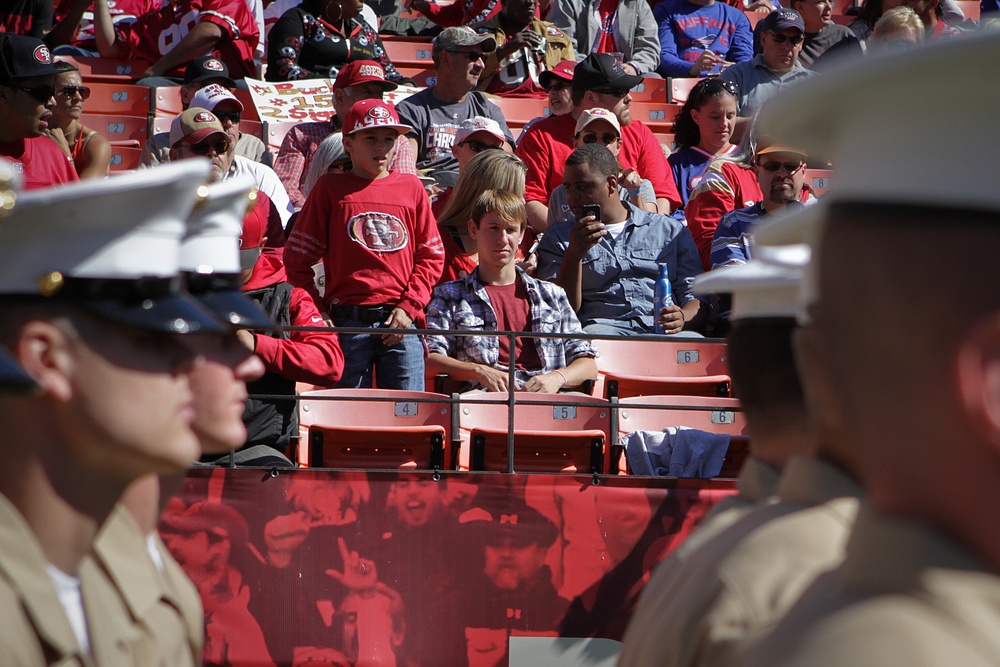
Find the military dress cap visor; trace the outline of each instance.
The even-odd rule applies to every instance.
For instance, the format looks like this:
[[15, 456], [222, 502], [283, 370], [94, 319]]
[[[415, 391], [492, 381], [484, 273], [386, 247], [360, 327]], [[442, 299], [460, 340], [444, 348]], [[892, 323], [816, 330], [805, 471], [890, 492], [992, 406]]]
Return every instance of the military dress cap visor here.
[[0, 295], [73, 303], [121, 324], [159, 332], [223, 331], [221, 324], [187, 294], [183, 293], [178, 258], [186, 221], [195, 201], [199, 185], [207, 178], [211, 167], [207, 160], [199, 159], [161, 165], [157, 168], [104, 180], [79, 183], [21, 194], [9, 215], [0, 221]]
[[[187, 288], [194, 298], [217, 318], [226, 324], [244, 328], [270, 328], [275, 326], [274, 322], [263, 312], [257, 303], [249, 298], [239, 287], [240, 275], [209, 277], [189, 274], [187, 278]], [[208, 278], [207, 284], [201, 281]]]

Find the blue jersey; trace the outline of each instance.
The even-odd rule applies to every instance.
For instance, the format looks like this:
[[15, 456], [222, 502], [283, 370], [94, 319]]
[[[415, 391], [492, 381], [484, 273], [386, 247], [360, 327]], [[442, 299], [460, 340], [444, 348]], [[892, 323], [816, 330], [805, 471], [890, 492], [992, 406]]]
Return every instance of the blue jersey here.
[[735, 63], [749, 61], [753, 56], [753, 38], [749, 21], [742, 11], [722, 2], [717, 2], [708, 6], [700, 6], [686, 0], [665, 0], [654, 7], [653, 13], [658, 25], [661, 48], [661, 62], [658, 70], [664, 77], [691, 77], [690, 67], [706, 49], [710, 49], [729, 62]]

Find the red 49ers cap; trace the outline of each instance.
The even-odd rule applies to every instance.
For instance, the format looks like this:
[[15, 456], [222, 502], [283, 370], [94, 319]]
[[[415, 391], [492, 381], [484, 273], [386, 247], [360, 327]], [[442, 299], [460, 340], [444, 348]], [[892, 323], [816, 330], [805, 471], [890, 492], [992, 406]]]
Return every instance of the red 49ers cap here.
[[386, 80], [382, 66], [377, 61], [367, 60], [356, 60], [348, 63], [339, 70], [332, 88], [335, 90], [372, 82], [380, 84], [385, 92], [395, 90], [398, 86], [394, 83]]
[[356, 102], [347, 113], [344, 124], [344, 136], [350, 135], [360, 131], [382, 128], [393, 128], [400, 134], [405, 134], [413, 130], [410, 126], [401, 124], [394, 106], [390, 103], [380, 100], [368, 99]]

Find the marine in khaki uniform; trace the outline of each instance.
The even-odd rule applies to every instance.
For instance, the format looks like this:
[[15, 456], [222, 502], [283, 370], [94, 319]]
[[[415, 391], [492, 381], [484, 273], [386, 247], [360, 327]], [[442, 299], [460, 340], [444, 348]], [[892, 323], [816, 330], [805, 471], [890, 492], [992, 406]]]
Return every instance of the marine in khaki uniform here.
[[[809, 331], [823, 353], [819, 367], [829, 415], [843, 422], [858, 450], [858, 472], [868, 498], [850, 537], [843, 566], [818, 581], [744, 663], [748, 665], [870, 666], [885, 665], [974, 667], [1000, 664], [1000, 520], [994, 508], [1000, 503], [1000, 301], [992, 252], [1000, 240], [1000, 205], [995, 156], [982, 149], [1000, 140], [994, 110], [1000, 87], [995, 70], [1000, 44], [995, 35], [982, 35], [872, 60], [861, 70], [832, 72], [793, 91], [760, 116], [761, 125], [828, 157], [837, 167], [837, 185], [820, 207], [757, 232], [769, 242], [808, 241], [815, 245]], [[933, 136], [933, 150], [920, 141]]]
[[[274, 326], [256, 305], [241, 292], [242, 274], [239, 245], [243, 216], [252, 202], [253, 182], [236, 179], [205, 187], [191, 216], [181, 246], [179, 263], [189, 292], [222, 321], [233, 325], [222, 333], [193, 334], [187, 340], [200, 354], [200, 362], [189, 374], [195, 398], [196, 415], [192, 425], [203, 454], [219, 456], [244, 444], [247, 435], [241, 416], [247, 395], [246, 383], [263, 375], [263, 364], [238, 338], [234, 326], [257, 327]], [[201, 664], [204, 639], [204, 615], [197, 591], [155, 533], [161, 511], [180, 478], [148, 475], [133, 483], [100, 531], [83, 571], [94, 576], [85, 579], [84, 599], [106, 599], [103, 614], [132, 626], [137, 635], [133, 646], [134, 666], [188, 667]]]
[[97, 607], [82, 600], [80, 563], [98, 529], [130, 482], [148, 472], [183, 471], [200, 453], [191, 425], [194, 414], [187, 372], [196, 364], [197, 355], [182, 343], [183, 333], [222, 329], [215, 318], [179, 290], [177, 260], [186, 217], [193, 206], [198, 184], [208, 175], [206, 164], [195, 164], [22, 194], [9, 214], [0, 221], [0, 340], [38, 387], [33, 393], [0, 395], [0, 417], [8, 447], [6, 464], [0, 472], [0, 601], [0, 665], [91, 664], [97, 654], [108, 656], [101, 665], [129, 664], [132, 630], [103, 617]]
[[[721, 529], [709, 525], [710, 535], [696, 542], [680, 559], [664, 561], [647, 587], [626, 634], [619, 665], [702, 665], [714, 667], [733, 664], [761, 632], [771, 627], [816, 577], [841, 562], [844, 542], [856, 512], [859, 488], [834, 460], [850, 460], [850, 456], [829, 442], [828, 430], [822, 423], [811, 426], [818, 435], [807, 434], [804, 403], [771, 406], [769, 418], [756, 432], [751, 417], [776, 397], [774, 380], [767, 382], [765, 370], [777, 375], [779, 363], [794, 376], [796, 367], [790, 344], [794, 324], [788, 318], [800, 309], [798, 291], [803, 267], [808, 258], [808, 249], [801, 247], [755, 249], [755, 259], [745, 265], [720, 269], [698, 278], [700, 292], [734, 292], [734, 325], [730, 345], [734, 382], [744, 402], [753, 441], [759, 441], [759, 457], [774, 458], [776, 451], [786, 454], [774, 501], [758, 504]], [[756, 385], [739, 385], [750, 359], [763, 365]], [[798, 432], [782, 434], [778, 425], [799, 424]], [[789, 455], [788, 436], [797, 444], [799, 454]], [[784, 304], [784, 313], [774, 309], [775, 301]], [[775, 329], [782, 314], [784, 330]]]

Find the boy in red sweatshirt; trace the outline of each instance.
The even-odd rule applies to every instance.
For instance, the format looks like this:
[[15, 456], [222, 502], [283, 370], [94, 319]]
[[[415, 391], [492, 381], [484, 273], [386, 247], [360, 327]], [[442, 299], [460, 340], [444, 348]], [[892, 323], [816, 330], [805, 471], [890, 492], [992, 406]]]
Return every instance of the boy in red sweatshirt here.
[[[284, 256], [289, 282], [306, 290], [325, 307], [336, 326], [399, 329], [411, 328], [413, 321], [421, 317], [443, 268], [443, 247], [424, 187], [415, 176], [386, 170], [396, 138], [412, 129], [400, 123], [393, 105], [372, 98], [355, 103], [344, 118], [344, 146], [353, 163], [350, 173], [323, 175], [308, 196], [285, 247]], [[372, 387], [373, 367], [380, 388], [424, 390], [424, 349], [419, 337], [396, 334], [339, 334], [346, 366], [339, 387]], [[321, 259], [325, 267], [325, 293], [321, 296], [314, 283], [312, 265]]]

